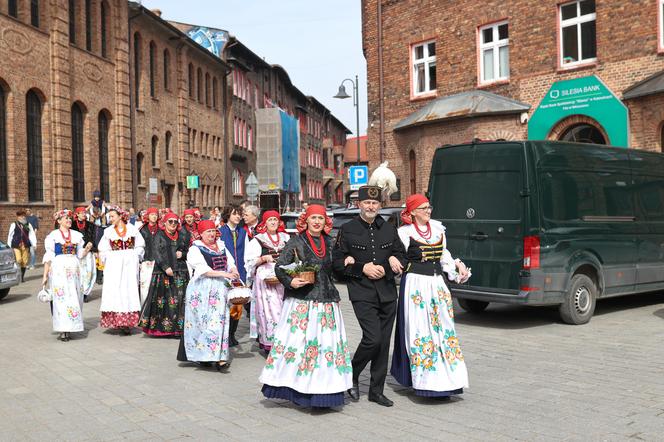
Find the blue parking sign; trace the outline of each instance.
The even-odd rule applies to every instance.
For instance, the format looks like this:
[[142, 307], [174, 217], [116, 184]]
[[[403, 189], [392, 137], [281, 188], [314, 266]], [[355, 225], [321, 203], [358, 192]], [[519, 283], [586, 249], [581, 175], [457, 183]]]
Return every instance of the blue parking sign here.
[[349, 182], [351, 190], [356, 190], [360, 187], [368, 184], [368, 166], [351, 166], [349, 169]]

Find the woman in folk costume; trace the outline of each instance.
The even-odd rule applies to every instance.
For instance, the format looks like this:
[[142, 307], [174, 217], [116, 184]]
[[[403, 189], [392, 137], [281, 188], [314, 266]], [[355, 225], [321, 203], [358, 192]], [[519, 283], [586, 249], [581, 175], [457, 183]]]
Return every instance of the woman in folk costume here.
[[407, 251], [407, 262], [401, 284], [391, 374], [401, 385], [413, 387], [416, 395], [428, 397], [445, 397], [462, 393], [468, 385], [468, 374], [455, 329], [452, 297], [443, 277], [443, 272], [447, 273], [450, 280], [459, 283], [467, 281], [470, 276], [469, 269], [458, 259], [454, 260], [446, 245], [445, 228], [440, 222], [431, 219], [431, 205], [425, 195], [415, 194], [406, 199], [406, 208], [402, 213], [403, 226], [398, 229], [399, 236]]
[[183, 221], [184, 219], [183, 227], [186, 231], [186, 234], [189, 241], [189, 245], [193, 244], [194, 241], [201, 239], [197, 226], [198, 222], [196, 219], [196, 214], [194, 209], [186, 209], [183, 213]]
[[84, 326], [82, 310], [83, 298], [80, 275], [80, 259], [84, 259], [89, 253], [92, 248], [92, 243], [85, 244], [83, 235], [77, 231], [71, 229], [72, 220], [70, 211], [65, 209], [55, 213], [54, 219], [59, 227], [45, 237], [45, 253], [43, 259], [44, 266], [43, 285], [48, 288], [52, 296], [51, 306], [52, 312], [53, 330], [60, 333], [58, 340], [69, 341], [71, 332], [79, 332], [84, 330]]
[[184, 320], [184, 300], [186, 288], [189, 280], [189, 273], [186, 262], [189, 246], [187, 237], [181, 231], [178, 217], [173, 211], [165, 214], [162, 220], [164, 228], [154, 236], [152, 245], [155, 262], [148, 294], [142, 310], [139, 325], [146, 334], [153, 336], [181, 336]]
[[271, 349], [274, 335], [274, 329], [277, 325], [280, 318], [283, 304], [284, 288], [279, 282], [275, 283], [270, 281], [275, 279], [275, 263], [290, 237], [285, 231], [285, 227], [277, 211], [271, 210], [263, 212], [262, 221], [256, 228], [256, 234], [247, 246], [245, 253], [245, 266], [248, 279], [252, 280], [252, 288], [254, 299], [251, 304], [251, 338], [258, 336], [260, 348], [269, 353]]
[[194, 241], [187, 254], [187, 262], [193, 269], [193, 276], [188, 285], [186, 292], [184, 329], [177, 357], [178, 361], [190, 361], [209, 366], [215, 363], [220, 371], [225, 371], [229, 365], [229, 321], [230, 311], [227, 298], [228, 288], [225, 281], [239, 277], [234, 260], [223, 242], [217, 238], [217, 230], [213, 221], [205, 220], [197, 224], [202, 239]]
[[102, 291], [101, 312], [101, 327], [119, 329], [126, 335], [131, 334], [131, 328], [137, 326], [141, 309], [139, 293], [139, 265], [144, 253], [145, 243], [142, 236], [136, 228], [127, 222], [129, 214], [118, 206], [112, 206], [108, 208], [110, 224], [105, 230], [98, 247], [104, 266], [105, 280]]
[[155, 265], [154, 246], [154, 238], [161, 229], [158, 224], [159, 220], [159, 210], [156, 208], [148, 208], [143, 215], [142, 219], [143, 223], [139, 229], [140, 233], [144, 240], [145, 244], [145, 249], [143, 259], [140, 268], [140, 286], [139, 290], [140, 294], [141, 305], [144, 305], [147, 298], [151, 283], [153, 270]]
[[[272, 348], [267, 358], [260, 379], [264, 396], [270, 398], [287, 399], [298, 405], [308, 407], [334, 407], [343, 405], [345, 391], [352, 387], [352, 366], [342, 314], [339, 305], [340, 297], [332, 279], [332, 245], [328, 235], [332, 226], [331, 219], [327, 217], [325, 207], [311, 204], [298, 220], [297, 227], [300, 234], [291, 238], [277, 260], [275, 272], [285, 288], [285, 300], [281, 316], [275, 332]], [[283, 267], [298, 262], [305, 266], [317, 268], [314, 284], [295, 275], [291, 276]]]
[[91, 253], [86, 253], [85, 257], [80, 260], [81, 267], [80, 272], [81, 282], [84, 302], [88, 302], [88, 298], [94, 286], [96, 279], [96, 262], [94, 254], [98, 251], [95, 245], [96, 226], [91, 222], [87, 220], [87, 212], [85, 207], [77, 207], [75, 210], [74, 220], [71, 224], [71, 229], [82, 234], [85, 247], [87, 248], [89, 243]]

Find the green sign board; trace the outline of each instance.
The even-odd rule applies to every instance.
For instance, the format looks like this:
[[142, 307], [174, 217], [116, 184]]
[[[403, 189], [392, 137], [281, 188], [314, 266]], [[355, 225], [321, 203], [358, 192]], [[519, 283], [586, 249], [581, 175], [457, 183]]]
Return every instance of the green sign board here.
[[629, 134], [628, 121], [628, 111], [626, 107], [599, 78], [594, 75], [575, 79], [555, 82], [551, 87], [530, 119], [528, 126], [528, 138], [534, 140], [545, 140], [554, 126], [564, 118], [574, 115], [583, 115], [591, 118], [598, 122], [609, 137], [608, 144], [620, 147], [628, 147]]
[[198, 189], [199, 187], [199, 176], [187, 176], [186, 179], [186, 185], [187, 189]]

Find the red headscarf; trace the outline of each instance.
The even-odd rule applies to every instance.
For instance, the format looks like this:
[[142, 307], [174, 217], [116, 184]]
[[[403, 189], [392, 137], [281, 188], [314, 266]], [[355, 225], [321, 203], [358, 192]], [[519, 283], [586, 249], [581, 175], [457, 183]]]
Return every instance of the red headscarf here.
[[277, 232], [285, 232], [285, 227], [283, 222], [280, 217], [280, 215], [277, 211], [273, 210], [268, 210], [263, 213], [261, 223], [258, 224], [255, 229], [257, 233], [264, 233], [268, 230], [266, 224], [269, 218], [276, 218], [279, 222], [277, 229]]
[[77, 213], [77, 214], [82, 212], [85, 213], [86, 211], [86, 207], [80, 206], [75, 209], [75, 213]]
[[144, 224], [148, 224], [149, 222], [149, 215], [154, 213], [155, 214], [159, 215], [159, 212], [157, 208], [151, 207], [144, 211], [142, 218], [142, 220]]
[[401, 215], [401, 219], [404, 224], [412, 224], [412, 211], [422, 205], [422, 204], [429, 203], [429, 199], [425, 196], [421, 194], [413, 194], [406, 199], [406, 208], [402, 211]]
[[196, 218], [196, 214], [194, 209], [185, 209], [183, 213], [183, 217], [186, 217], [188, 215], [194, 216], [194, 220]]
[[210, 220], [203, 220], [198, 223], [198, 233], [201, 234], [206, 231], [209, 230], [217, 230], [214, 221]]
[[164, 227], [163, 227], [165, 230], [165, 226], [169, 219], [174, 219], [179, 221], [179, 217], [173, 212], [168, 212], [162, 217], [161, 221]]
[[325, 219], [325, 225], [322, 232], [328, 236], [332, 229], [332, 219], [328, 217], [326, 211], [325, 207], [318, 205], [311, 205], [307, 207], [306, 211], [301, 214], [297, 221], [296, 226], [299, 233], [302, 233], [307, 230], [307, 224], [306, 222], [309, 217], [313, 215], [322, 215]]

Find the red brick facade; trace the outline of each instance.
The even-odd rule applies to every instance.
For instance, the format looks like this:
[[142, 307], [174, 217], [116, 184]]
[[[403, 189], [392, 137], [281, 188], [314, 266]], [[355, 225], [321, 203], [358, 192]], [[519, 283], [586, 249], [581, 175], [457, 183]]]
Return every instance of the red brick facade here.
[[[428, 184], [429, 169], [435, 147], [475, 139], [528, 139], [527, 119], [518, 115], [447, 119], [399, 131], [392, 130], [398, 122], [435, 99], [461, 92], [479, 89], [529, 104], [531, 117], [552, 84], [557, 81], [595, 75], [620, 99], [627, 88], [664, 69], [664, 58], [659, 47], [658, 0], [645, 0], [641, 2], [596, 0], [596, 59], [588, 63], [579, 63], [572, 68], [564, 66], [560, 54], [560, 6], [570, 2], [555, 0], [534, 2], [525, 0], [425, 2], [413, 0], [364, 0], [362, 4], [363, 22], [363, 47], [368, 69], [369, 151], [371, 167], [387, 159], [402, 183], [403, 197], [414, 191], [424, 192]], [[623, 101], [629, 110], [629, 147], [661, 151], [664, 95], [660, 94]], [[485, 84], [480, 79], [480, 27], [503, 20], [509, 25], [509, 78]], [[414, 99], [413, 88], [412, 44], [428, 41], [436, 42], [435, 90]], [[551, 128], [549, 138], [554, 139], [574, 124], [582, 122], [579, 118], [573, 117]], [[382, 49], [384, 141], [381, 156], [380, 111], [381, 64], [379, 48]], [[416, 167], [412, 167], [414, 154]]]

